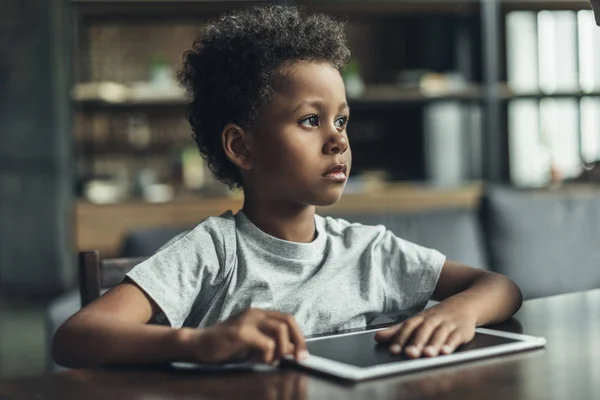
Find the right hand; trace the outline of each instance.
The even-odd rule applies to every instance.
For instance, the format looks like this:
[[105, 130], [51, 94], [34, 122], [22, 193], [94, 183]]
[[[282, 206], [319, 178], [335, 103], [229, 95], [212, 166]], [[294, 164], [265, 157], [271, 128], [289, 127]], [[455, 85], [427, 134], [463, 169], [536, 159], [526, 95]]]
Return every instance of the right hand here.
[[246, 360], [271, 364], [288, 355], [292, 355], [297, 359], [302, 359], [308, 355], [303, 335], [299, 327], [291, 315], [278, 312], [258, 309], [249, 309], [223, 322], [197, 331], [198, 335], [194, 343], [192, 343], [194, 358], [203, 363], [218, 363], [232, 361]]

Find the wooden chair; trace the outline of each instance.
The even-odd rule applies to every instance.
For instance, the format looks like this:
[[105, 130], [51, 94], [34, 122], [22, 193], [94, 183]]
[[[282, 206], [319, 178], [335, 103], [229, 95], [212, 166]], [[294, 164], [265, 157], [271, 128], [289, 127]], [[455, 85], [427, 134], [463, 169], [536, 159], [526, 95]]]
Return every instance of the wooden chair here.
[[78, 265], [79, 271], [79, 286], [81, 298], [81, 307], [86, 306], [101, 295], [101, 290], [116, 286], [133, 267], [148, 258], [147, 257], [100, 259], [99, 251], [85, 251], [79, 253]]

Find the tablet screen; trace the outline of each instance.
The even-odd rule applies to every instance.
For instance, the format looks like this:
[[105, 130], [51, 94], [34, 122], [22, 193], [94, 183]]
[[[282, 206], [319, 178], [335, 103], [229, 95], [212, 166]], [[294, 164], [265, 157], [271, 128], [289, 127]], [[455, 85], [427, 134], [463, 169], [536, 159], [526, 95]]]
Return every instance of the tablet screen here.
[[[389, 344], [379, 344], [374, 340], [375, 331], [361, 333], [330, 337], [307, 342], [308, 351], [313, 355], [351, 365], [358, 367], [369, 367], [389, 363], [396, 363], [404, 361], [410, 361], [413, 359], [400, 355], [394, 355], [389, 352]], [[477, 332], [475, 338], [470, 342], [458, 348], [455, 353], [465, 352], [477, 349], [480, 349], [498, 345], [520, 342], [519, 340], [512, 339], [498, 336], [485, 334]]]

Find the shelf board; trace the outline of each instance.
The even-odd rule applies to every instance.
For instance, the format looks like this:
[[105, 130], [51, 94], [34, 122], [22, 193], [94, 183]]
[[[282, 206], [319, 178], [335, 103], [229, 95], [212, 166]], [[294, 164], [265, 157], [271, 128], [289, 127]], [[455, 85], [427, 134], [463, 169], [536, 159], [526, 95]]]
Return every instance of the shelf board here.
[[79, 109], [93, 109], [97, 108], [108, 109], [127, 109], [134, 108], [173, 107], [180, 108], [184, 107], [188, 104], [188, 100], [185, 98], [177, 98], [168, 97], [164, 98], [155, 98], [144, 100], [132, 100], [121, 102], [112, 102], [101, 99], [71, 100], [74, 106]]
[[502, 95], [503, 99], [507, 100], [530, 99], [534, 100], [538, 100], [546, 98], [570, 98], [579, 99], [585, 97], [600, 97], [600, 91], [588, 92], [578, 91], [569, 92], [545, 93], [540, 92], [526, 93], [517, 93], [509, 92]]
[[78, 155], [82, 156], [95, 155], [138, 155], [161, 154], [166, 154], [172, 150], [184, 147], [186, 145], [194, 145], [192, 138], [177, 138], [171, 141], [162, 141], [152, 142], [143, 147], [137, 147], [126, 142], [110, 143], [97, 143], [90, 140], [75, 140], [75, 147]]
[[[407, 89], [401, 88], [391, 85], [377, 85], [373, 86], [369, 86], [363, 96], [356, 98], [348, 98], [349, 103], [360, 108], [365, 107], [389, 106], [407, 104], [418, 104], [442, 101], [474, 101], [481, 100], [483, 95], [481, 87], [473, 86], [468, 89], [435, 94], [430, 94], [418, 89]], [[101, 99], [73, 100], [74, 106], [79, 109], [121, 109], [140, 108], [167, 107], [184, 108], [188, 103], [186, 98], [155, 98], [147, 100], [130, 101], [120, 102], [108, 102]]]
[[[424, 104], [442, 101], [482, 101], [486, 97], [482, 86], [472, 86], [467, 89], [434, 94], [417, 89], [407, 89], [396, 87], [392, 85], [375, 85], [368, 87], [364, 95], [356, 98], [348, 98], [350, 106], [360, 108], [375, 108], [380, 106], [385, 107], [408, 104]], [[169, 107], [184, 109], [188, 103], [187, 98], [154, 98], [145, 100], [118, 102], [108, 102], [100, 99], [79, 101], [73, 100], [74, 107], [81, 109], [147, 109]], [[578, 91], [550, 93], [535, 92], [529, 93], [516, 93], [510, 90], [506, 84], [502, 84], [500, 88], [500, 98], [505, 100], [520, 99], [565, 98], [600, 97], [600, 90], [589, 92]]]

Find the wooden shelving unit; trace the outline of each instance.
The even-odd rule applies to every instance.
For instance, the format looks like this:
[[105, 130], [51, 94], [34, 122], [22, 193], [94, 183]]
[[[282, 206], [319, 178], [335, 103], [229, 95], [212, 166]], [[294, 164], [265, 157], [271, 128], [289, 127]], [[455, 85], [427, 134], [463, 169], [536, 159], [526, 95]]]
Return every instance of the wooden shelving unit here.
[[[478, 30], [481, 8], [480, 0], [387, 0], [349, 1], [345, 0], [313, 1], [296, 1], [310, 10], [329, 13], [348, 20], [348, 25], [361, 31], [366, 24], [370, 26], [366, 45], [353, 46], [352, 41], [361, 40], [362, 35], [349, 33], [350, 43], [360, 64], [364, 66], [367, 88], [363, 96], [348, 99], [358, 126], [368, 124], [373, 112], [379, 113], [379, 126], [370, 129], [383, 129], [390, 132], [395, 128], [382, 126], [391, 123], [398, 115], [407, 114], [403, 119], [404, 130], [410, 133], [410, 140], [418, 146], [413, 153], [423, 152], [421, 134], [423, 129], [422, 108], [437, 102], [476, 103], [482, 105], [486, 100], [485, 83], [481, 81], [481, 62], [472, 43], [461, 44], [462, 64], [451, 68], [468, 68], [466, 89], [432, 93], [417, 89], [406, 89], [394, 82], [393, 71], [421, 68], [444, 71], [449, 55], [439, 56], [439, 52], [455, 51], [442, 49], [445, 45], [430, 50], [433, 37], [420, 44], [411, 44], [415, 40], [405, 41], [413, 47], [405, 49], [394, 40], [394, 32], [419, 38], [424, 34], [438, 36], [461, 35]], [[77, 16], [79, 59], [76, 70], [80, 81], [91, 79], [88, 42], [90, 26], [124, 23], [128, 25], [155, 23], [163, 26], [174, 22], [212, 19], [217, 14], [263, 1], [141, 0], [71, 0]], [[109, 113], [152, 113], [158, 110], [184, 114], [186, 98], [176, 98], [113, 102], [89, 98], [84, 101], [73, 101], [76, 112], [91, 115], [96, 112]], [[408, 173], [394, 174], [402, 179], [423, 180], [425, 176], [423, 160], [410, 159], [399, 154], [399, 160], [413, 164], [396, 166]], [[383, 166], [376, 165], [381, 158], [373, 154], [372, 160], [358, 159], [365, 169], [379, 168], [390, 169], [395, 161], [388, 156]], [[129, 145], [115, 146], [115, 151], [122, 156]], [[425, 52], [416, 63], [412, 61], [414, 51]], [[97, 146], [98, 155], [107, 155], [109, 149]], [[94, 146], [85, 146], [87, 157], [94, 151]], [[385, 53], [381, 46], [388, 48], [397, 55]], [[395, 145], [387, 143], [380, 145], [388, 148]], [[142, 155], [142, 151], [136, 150], [131, 154]], [[446, 45], [457, 46], [451, 39]], [[360, 171], [361, 165], [356, 165], [355, 171]], [[421, 20], [430, 27], [422, 27]], [[413, 27], [404, 27], [412, 22]]]
[[[374, 161], [356, 156], [358, 171], [361, 163], [382, 162], [382, 168], [389, 168], [391, 163], [413, 162], [423, 148], [424, 109], [437, 103], [450, 103], [477, 107], [481, 110], [482, 122], [479, 139], [482, 148], [475, 156], [484, 162], [478, 175], [472, 178], [490, 181], [508, 181], [508, 145], [506, 105], [513, 100], [528, 99], [600, 97], [600, 92], [516, 93], [510, 90], [505, 81], [504, 17], [510, 10], [572, 10], [589, 9], [588, 0], [557, 1], [549, 0], [355, 0], [297, 0], [309, 10], [325, 12], [346, 19], [349, 27], [357, 30], [348, 35], [358, 62], [366, 65], [367, 89], [362, 97], [348, 99], [353, 113], [353, 124], [364, 125], [379, 117], [375, 129], [386, 133], [377, 138], [382, 144], [360, 142], [360, 147], [374, 154]], [[89, 50], [86, 46], [90, 26], [125, 23], [129, 25], [154, 23], [163, 26], [179, 21], [206, 21], [224, 12], [264, 1], [142, 0], [70, 0], [76, 15], [78, 57], [76, 70], [79, 81], [90, 79]], [[97, 206], [82, 201], [77, 206], [79, 246], [103, 248], [110, 253], [126, 230], [135, 227], [171, 223], [176, 224], [187, 223], [239, 205], [239, 199], [200, 199], [194, 200], [177, 200], [172, 203], [160, 205], [134, 201], [123, 204]], [[101, 99], [73, 100], [74, 112], [86, 114], [151, 114], [159, 112], [183, 116], [187, 100], [183, 97], [142, 101], [108, 102]], [[429, 69], [444, 73], [444, 68], [456, 70], [467, 78], [466, 88], [450, 92], [427, 93], [419, 89], [408, 89], [394, 82], [393, 72], [404, 69]], [[170, 147], [166, 141], [158, 141], [141, 150], [126, 143], [95, 146], [87, 140], [78, 143], [81, 157], [104, 156], [114, 154], [120, 156], [153, 157]], [[339, 207], [360, 211], [370, 202], [378, 208], [382, 203], [407, 205], [427, 204], [432, 207], [444, 207], [453, 202], [433, 200], [441, 193], [428, 190], [427, 199], [404, 201], [401, 193], [379, 195], [371, 198], [345, 196]], [[101, 233], [87, 232], [85, 226], [98, 226], [97, 220], [120, 220], [120, 225]], [[418, 180], [423, 177], [410, 165], [402, 167], [411, 171], [405, 179]], [[397, 189], [406, 192], [411, 186], [401, 186]], [[369, 43], [352, 43], [364, 39]], [[174, 146], [185, 145], [178, 141]], [[381, 156], [377, 151], [388, 152]]]

